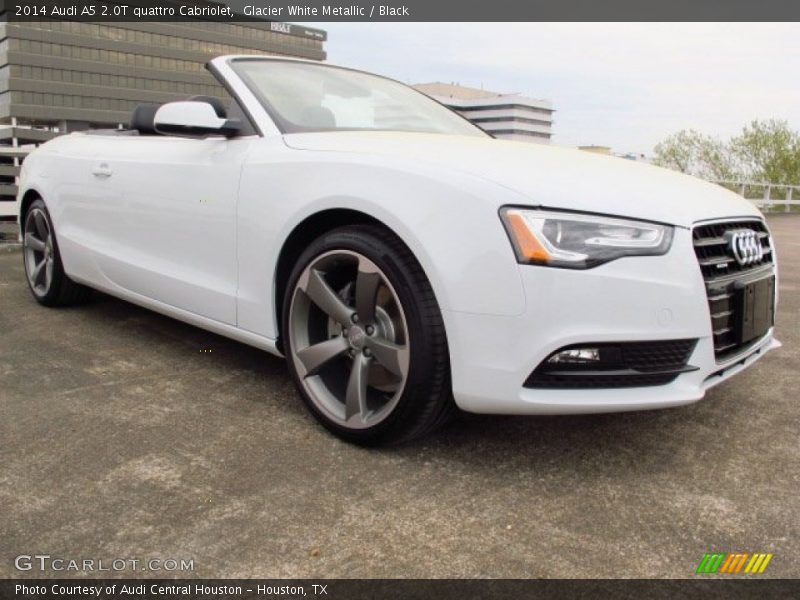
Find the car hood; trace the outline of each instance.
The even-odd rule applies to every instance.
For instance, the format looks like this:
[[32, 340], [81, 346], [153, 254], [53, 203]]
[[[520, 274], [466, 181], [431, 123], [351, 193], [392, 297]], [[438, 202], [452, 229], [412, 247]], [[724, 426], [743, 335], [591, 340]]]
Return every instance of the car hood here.
[[521, 193], [534, 206], [593, 212], [644, 219], [688, 227], [697, 221], [725, 217], [760, 216], [760, 212], [747, 200], [717, 185], [672, 171], [625, 159], [555, 146], [498, 140], [487, 138], [418, 133], [378, 132], [326, 132], [284, 135], [286, 144], [294, 149], [362, 154], [406, 161], [418, 161], [426, 166], [465, 172]]

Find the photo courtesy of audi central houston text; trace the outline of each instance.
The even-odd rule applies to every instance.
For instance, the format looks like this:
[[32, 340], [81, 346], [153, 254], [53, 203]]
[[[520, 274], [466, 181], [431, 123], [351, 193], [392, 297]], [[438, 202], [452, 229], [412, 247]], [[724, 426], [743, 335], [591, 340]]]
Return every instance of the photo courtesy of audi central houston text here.
[[356, 444], [373, 445], [406, 441], [431, 432], [459, 411], [514, 415], [555, 415], [664, 409], [698, 402], [710, 388], [753, 366], [780, 343], [774, 335], [778, 277], [775, 246], [762, 214], [752, 202], [721, 186], [655, 166], [574, 149], [499, 139], [420, 91], [376, 74], [307, 60], [253, 55], [222, 55], [205, 65], [229, 96], [228, 101], [202, 95], [168, 103], [136, 105], [127, 128], [89, 130], [58, 136], [27, 155], [19, 173], [18, 214], [26, 280], [37, 303], [50, 308], [79, 303], [94, 289], [283, 357], [308, 411], [330, 432]]

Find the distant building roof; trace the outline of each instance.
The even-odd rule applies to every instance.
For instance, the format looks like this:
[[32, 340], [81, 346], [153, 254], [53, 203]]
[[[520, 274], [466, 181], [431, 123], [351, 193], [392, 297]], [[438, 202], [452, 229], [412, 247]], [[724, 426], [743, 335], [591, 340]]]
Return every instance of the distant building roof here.
[[585, 151], [594, 153], [598, 154], [611, 155], [611, 147], [598, 145], [585, 145], [583, 146], [578, 146], [578, 149]]
[[505, 104], [512, 104], [530, 105], [540, 107], [552, 107], [549, 100], [531, 98], [518, 93], [503, 93], [455, 84], [448, 84], [440, 82], [427, 83], [413, 84], [414, 88], [428, 95], [449, 100], [454, 105], [460, 105], [477, 103], [486, 104], [493, 100]]
[[440, 82], [433, 82], [429, 83], [414, 84], [415, 89], [427, 94], [462, 99], [475, 99], [502, 96], [503, 94], [487, 90], [453, 84], [448, 84]]

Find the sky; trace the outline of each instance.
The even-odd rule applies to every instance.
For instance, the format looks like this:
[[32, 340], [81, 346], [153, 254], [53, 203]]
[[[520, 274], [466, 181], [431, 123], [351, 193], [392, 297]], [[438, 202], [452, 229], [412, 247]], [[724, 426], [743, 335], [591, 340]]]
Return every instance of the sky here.
[[514, 92], [551, 100], [555, 108], [554, 143], [562, 145], [605, 145], [620, 153], [634, 152], [651, 155], [654, 146], [670, 134], [688, 127], [726, 139], [754, 119], [780, 118], [800, 130], [800, 24], [708, 23], [349, 23], [307, 23], [328, 31], [327, 53], [331, 63], [368, 70], [409, 83], [438, 81], [451, 82], [507, 93]]

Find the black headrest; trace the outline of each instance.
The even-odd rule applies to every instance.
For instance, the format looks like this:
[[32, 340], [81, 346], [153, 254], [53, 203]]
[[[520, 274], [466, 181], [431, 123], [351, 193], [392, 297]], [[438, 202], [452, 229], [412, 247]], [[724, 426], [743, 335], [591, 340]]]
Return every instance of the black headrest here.
[[131, 117], [130, 128], [138, 131], [142, 134], [155, 134], [154, 121], [155, 115], [161, 104], [139, 104], [134, 110]]
[[225, 103], [220, 99], [215, 97], [202, 95], [191, 96], [188, 100], [198, 102], [204, 102], [211, 105], [215, 111], [218, 118], [227, 119], [227, 108]]

